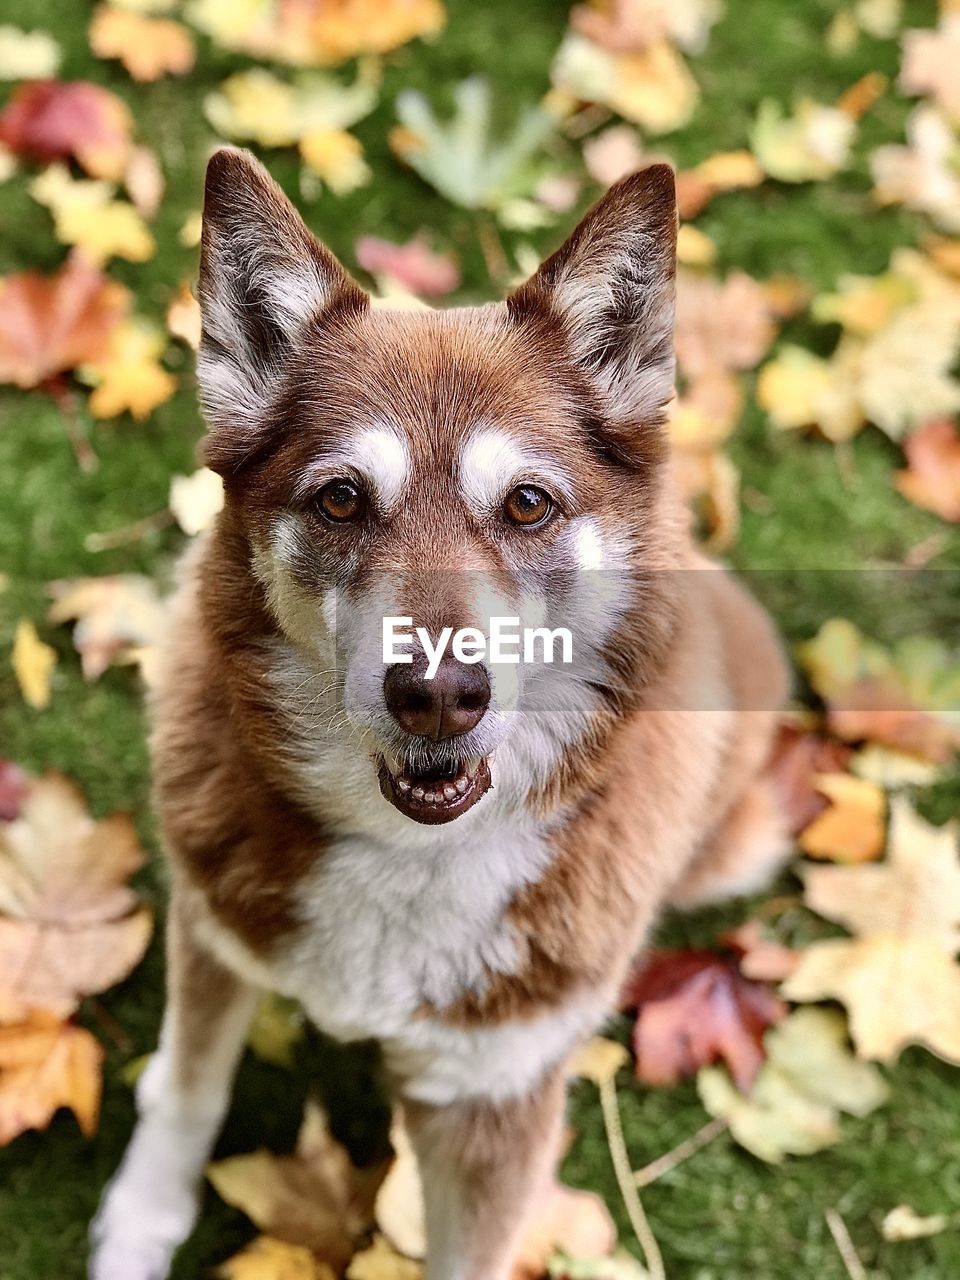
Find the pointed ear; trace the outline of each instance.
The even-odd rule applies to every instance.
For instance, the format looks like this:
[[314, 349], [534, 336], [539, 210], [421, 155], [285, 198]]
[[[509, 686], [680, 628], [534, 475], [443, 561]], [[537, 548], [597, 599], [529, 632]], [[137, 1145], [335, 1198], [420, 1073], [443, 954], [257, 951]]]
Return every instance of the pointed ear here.
[[674, 174], [668, 165], [656, 164], [618, 182], [586, 215], [568, 240], [507, 300], [511, 312], [518, 321], [538, 319], [562, 325], [571, 356], [595, 386], [610, 433], [628, 451], [630, 429], [660, 424], [674, 388], [674, 354], [673, 350], [677, 215]]
[[334, 257], [309, 231], [299, 214], [263, 166], [246, 151], [222, 147], [210, 159], [206, 174], [199, 283], [202, 331], [197, 367], [202, 402], [213, 433], [206, 449], [210, 466], [230, 466], [229, 458], [247, 454], [278, 392], [283, 370], [305, 326], [335, 312], [363, 309], [370, 300]]

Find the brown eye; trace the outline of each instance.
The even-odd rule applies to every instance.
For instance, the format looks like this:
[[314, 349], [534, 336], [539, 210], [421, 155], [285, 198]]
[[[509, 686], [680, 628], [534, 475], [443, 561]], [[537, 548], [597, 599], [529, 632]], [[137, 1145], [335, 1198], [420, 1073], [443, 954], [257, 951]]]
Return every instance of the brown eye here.
[[318, 503], [322, 512], [327, 519], [339, 523], [352, 521], [362, 515], [365, 506], [362, 494], [354, 484], [345, 480], [334, 480], [329, 483], [319, 492]]
[[514, 489], [506, 498], [504, 509], [507, 518], [514, 524], [527, 527], [539, 525], [545, 521], [554, 507], [550, 498], [543, 490], [531, 485], [522, 485]]

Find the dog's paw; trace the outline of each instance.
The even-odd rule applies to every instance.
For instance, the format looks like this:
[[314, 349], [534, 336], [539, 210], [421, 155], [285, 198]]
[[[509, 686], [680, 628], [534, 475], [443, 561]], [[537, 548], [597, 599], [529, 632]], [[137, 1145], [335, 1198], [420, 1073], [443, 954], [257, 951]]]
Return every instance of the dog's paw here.
[[107, 1187], [99, 1210], [90, 1227], [90, 1257], [88, 1269], [89, 1280], [166, 1280], [175, 1251], [191, 1232], [196, 1216], [197, 1201], [192, 1189], [131, 1186], [128, 1179], [119, 1177]]

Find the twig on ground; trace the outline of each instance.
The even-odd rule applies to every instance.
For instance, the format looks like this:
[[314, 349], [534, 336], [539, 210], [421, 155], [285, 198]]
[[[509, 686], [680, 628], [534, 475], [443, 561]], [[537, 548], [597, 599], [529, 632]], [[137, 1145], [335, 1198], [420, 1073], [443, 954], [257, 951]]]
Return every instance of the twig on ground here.
[[646, 1187], [686, 1160], [728, 1128], [728, 1121], [719, 1117], [711, 1120], [695, 1133], [672, 1149], [633, 1174], [633, 1179], [637, 1187]]
[[634, 1179], [624, 1137], [614, 1081], [610, 1078], [602, 1081], [599, 1086], [601, 1106], [609, 1151], [627, 1214], [641, 1248], [650, 1280], [667, 1280], [659, 1247], [646, 1216]]
[[99, 459], [80, 427], [76, 395], [65, 383], [62, 378], [56, 378], [45, 384], [59, 411], [78, 465], [85, 474], [93, 473], [99, 466]]
[[117, 1021], [97, 999], [88, 999], [87, 1008], [93, 1017], [121, 1052], [125, 1054], [132, 1053], [134, 1046], [132, 1039]]
[[839, 1252], [850, 1280], [867, 1280], [867, 1273], [856, 1251], [845, 1223], [838, 1211], [829, 1207], [825, 1212], [825, 1220]]
[[96, 553], [114, 549], [141, 540], [152, 532], [159, 531], [173, 524], [174, 517], [171, 511], [160, 511], [125, 526], [112, 530], [101, 532], [91, 532], [84, 538], [84, 547], [88, 552]]

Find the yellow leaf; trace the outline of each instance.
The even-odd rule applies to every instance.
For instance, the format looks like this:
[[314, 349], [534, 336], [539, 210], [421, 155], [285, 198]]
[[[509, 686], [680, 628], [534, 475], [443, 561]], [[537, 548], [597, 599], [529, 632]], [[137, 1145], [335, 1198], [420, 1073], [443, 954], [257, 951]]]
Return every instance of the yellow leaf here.
[[45, 1129], [59, 1108], [66, 1107], [73, 1111], [84, 1134], [89, 1137], [96, 1131], [100, 1105], [102, 1049], [94, 1037], [85, 1029], [64, 1023], [44, 1012], [34, 1010], [21, 1022], [0, 1027], [0, 1145], [5, 1145], [29, 1129]]
[[190, 476], [176, 475], [171, 479], [169, 506], [182, 530], [189, 535], [193, 536], [212, 526], [217, 514], [222, 510], [224, 502], [223, 483], [219, 475], [206, 468], [201, 468]]
[[881, 1231], [884, 1239], [890, 1242], [899, 1242], [929, 1237], [940, 1233], [950, 1225], [950, 1218], [943, 1214], [921, 1216], [909, 1205], [901, 1203], [884, 1216], [881, 1226]]
[[344, 195], [366, 184], [372, 178], [372, 173], [363, 156], [363, 149], [358, 139], [343, 130], [311, 130], [300, 139], [300, 154], [310, 170], [315, 173], [338, 195]]
[[756, 157], [746, 149], [716, 153], [697, 165], [694, 171], [699, 178], [717, 192], [756, 187], [763, 181], [764, 173]]
[[786, 116], [778, 103], [769, 99], [761, 103], [751, 134], [751, 148], [766, 173], [783, 182], [797, 183], [829, 178], [846, 166], [856, 133], [856, 123], [850, 115], [839, 107], [825, 105], [803, 98], [795, 104], [792, 115]]
[[155, 254], [156, 243], [137, 210], [129, 202], [113, 199], [113, 185], [103, 180], [73, 180], [65, 166], [55, 163], [31, 183], [30, 192], [36, 200], [50, 209], [57, 237], [63, 243], [80, 247], [89, 261], [98, 264], [113, 256], [136, 262], [146, 261]]
[[682, 57], [673, 45], [661, 40], [638, 52], [616, 54], [575, 32], [566, 36], [556, 56], [552, 71], [553, 82], [559, 88], [583, 100], [602, 104], [654, 134], [667, 132], [681, 127], [690, 120], [699, 99], [699, 89]]
[[172, 336], [179, 338], [195, 351], [198, 349], [202, 333], [202, 322], [199, 304], [193, 294], [188, 282], [183, 281], [167, 308], [166, 317], [167, 326]]
[[953, 129], [935, 107], [924, 103], [912, 112], [906, 123], [907, 146], [885, 145], [875, 149], [869, 158], [875, 199], [880, 204], [902, 203], [908, 208], [927, 213], [943, 230], [960, 232], [960, 179], [956, 164], [957, 140]]
[[684, 223], [679, 227], [677, 243], [677, 258], [680, 265], [693, 266], [709, 266], [716, 258], [716, 245], [708, 235], [689, 223]]
[[193, 68], [196, 55], [194, 40], [187, 28], [174, 20], [153, 18], [109, 4], [101, 4], [94, 10], [89, 29], [89, 39], [92, 52], [101, 59], [118, 59], [133, 78], [141, 82], [154, 81], [166, 75], [184, 75]]
[[850, 438], [864, 425], [866, 418], [857, 393], [858, 351], [842, 342], [834, 356], [826, 360], [803, 348], [788, 344], [783, 345], [775, 358], [763, 367], [758, 376], [756, 390], [757, 402], [769, 415], [774, 426], [780, 429], [790, 429], [816, 425], [829, 440], [838, 441]]
[[293, 1065], [293, 1049], [303, 1039], [305, 1025], [303, 1011], [296, 1001], [270, 993], [261, 996], [248, 1036], [248, 1044], [254, 1053], [263, 1060], [277, 1066], [289, 1068]]
[[574, 1075], [589, 1080], [598, 1086], [614, 1077], [620, 1069], [630, 1061], [629, 1051], [620, 1043], [601, 1037], [594, 1037], [578, 1050], [569, 1067]]
[[215, 1273], [224, 1280], [336, 1280], [335, 1271], [324, 1263], [318, 1262], [307, 1249], [266, 1236], [260, 1236], [246, 1248], [222, 1264]]
[[798, 840], [800, 848], [810, 856], [845, 862], [857, 863], [876, 859], [882, 854], [885, 841], [885, 795], [879, 786], [846, 773], [818, 774], [814, 779], [814, 787], [830, 801], [830, 807], [813, 820], [801, 833]]
[[370, 1247], [355, 1255], [346, 1272], [346, 1280], [422, 1280], [423, 1270], [419, 1263], [411, 1260], [396, 1252], [390, 1244], [382, 1237], [378, 1236]]
[[394, 1117], [390, 1135], [395, 1154], [395, 1160], [377, 1194], [375, 1209], [376, 1222], [387, 1243], [407, 1258], [422, 1259], [426, 1252], [426, 1231], [421, 1178], [415, 1154], [403, 1122], [402, 1113], [397, 1112]]
[[49, 706], [51, 698], [51, 677], [57, 662], [56, 650], [41, 641], [32, 622], [22, 618], [17, 624], [11, 662], [21, 692], [28, 705], [37, 710], [42, 710]]
[[192, 248], [200, 244], [202, 229], [202, 215], [200, 211], [192, 211], [185, 219], [179, 231], [178, 236], [179, 243], [185, 247]]
[[146, 322], [133, 318], [125, 321], [114, 330], [110, 338], [106, 355], [101, 361], [84, 365], [79, 372], [82, 379], [95, 387], [89, 401], [91, 413], [97, 418], [114, 417], [126, 411], [138, 420], [143, 420], [175, 393], [176, 379], [160, 365], [159, 360], [166, 346], [165, 336]]
[[49, 33], [40, 30], [28, 32], [10, 25], [2, 25], [0, 29], [0, 80], [40, 80], [56, 78], [62, 56], [60, 46]]

